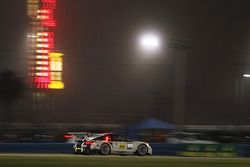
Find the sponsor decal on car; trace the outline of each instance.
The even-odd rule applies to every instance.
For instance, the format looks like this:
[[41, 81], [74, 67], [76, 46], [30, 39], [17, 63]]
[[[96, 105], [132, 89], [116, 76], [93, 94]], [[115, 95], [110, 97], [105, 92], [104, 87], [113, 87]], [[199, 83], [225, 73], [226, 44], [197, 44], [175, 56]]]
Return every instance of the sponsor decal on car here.
[[120, 144], [119, 147], [121, 149], [125, 149], [125, 144]]
[[130, 150], [134, 149], [133, 148], [133, 144], [132, 143], [128, 143], [127, 145], [127, 149]]

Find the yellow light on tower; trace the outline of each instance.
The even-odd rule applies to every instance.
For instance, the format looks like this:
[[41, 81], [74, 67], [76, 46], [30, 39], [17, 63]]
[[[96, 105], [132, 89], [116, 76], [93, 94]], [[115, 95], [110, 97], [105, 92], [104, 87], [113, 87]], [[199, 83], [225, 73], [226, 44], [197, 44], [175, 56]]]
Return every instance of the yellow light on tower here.
[[61, 53], [49, 53], [50, 63], [50, 81], [51, 81], [49, 85], [48, 86], [49, 89], [64, 89], [64, 84], [62, 80], [62, 79], [61, 75], [62, 77], [63, 65], [63, 54]]
[[49, 85], [48, 86], [49, 89], [64, 89], [64, 83], [61, 81], [51, 81]]

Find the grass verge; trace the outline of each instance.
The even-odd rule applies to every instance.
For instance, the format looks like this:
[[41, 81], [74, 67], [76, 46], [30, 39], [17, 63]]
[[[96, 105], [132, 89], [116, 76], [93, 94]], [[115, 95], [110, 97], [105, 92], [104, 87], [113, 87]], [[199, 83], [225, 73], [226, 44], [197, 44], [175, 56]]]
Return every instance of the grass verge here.
[[250, 159], [234, 158], [193, 158], [159, 157], [152, 156], [148, 157], [126, 156], [118, 157], [120, 156], [100, 156], [102, 157], [85, 156], [58, 155], [57, 156], [53, 155], [32, 154], [28, 154], [2, 155], [0, 153], [0, 167], [250, 167]]

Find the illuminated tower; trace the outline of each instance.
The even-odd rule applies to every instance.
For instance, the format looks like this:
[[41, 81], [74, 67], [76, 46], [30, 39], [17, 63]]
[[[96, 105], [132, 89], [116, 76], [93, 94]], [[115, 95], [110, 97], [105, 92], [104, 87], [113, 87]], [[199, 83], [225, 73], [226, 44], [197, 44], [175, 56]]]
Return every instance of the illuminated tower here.
[[56, 8], [56, 0], [27, 0], [27, 14], [29, 18], [29, 32], [28, 36], [29, 48], [29, 81], [30, 85], [33, 89], [37, 91], [41, 91], [51, 89], [64, 89], [64, 84], [62, 80], [63, 60], [63, 53], [55, 53], [55, 37], [56, 21], [54, 16]]
[[53, 113], [55, 100], [57, 95], [62, 92], [57, 90], [64, 89], [63, 77], [62, 73], [63, 69], [63, 54], [61, 53], [55, 52], [55, 34], [56, 26], [55, 13], [57, 0], [27, 0], [27, 15], [29, 19], [28, 47], [28, 77], [29, 83], [32, 93], [32, 97], [31, 99], [32, 103], [29, 107], [32, 112], [31, 116], [33, 121], [37, 123], [50, 123], [51, 113]]

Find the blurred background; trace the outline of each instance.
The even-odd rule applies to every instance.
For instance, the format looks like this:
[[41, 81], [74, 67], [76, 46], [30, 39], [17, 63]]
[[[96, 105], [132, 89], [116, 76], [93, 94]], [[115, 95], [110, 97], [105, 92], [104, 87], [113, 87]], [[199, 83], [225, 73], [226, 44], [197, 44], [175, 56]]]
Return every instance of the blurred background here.
[[73, 0], [58, 0], [54, 16], [57, 26], [53, 29], [42, 29], [54, 32], [54, 46], [53, 51], [59, 51], [63, 53], [63, 80], [65, 87], [59, 90], [41, 89], [30, 85], [30, 56], [34, 53], [27, 37], [34, 30], [31, 17], [27, 17], [27, 3], [32, 1], [20, 0], [2, 0], [0, 7], [1, 31], [0, 46], [0, 142], [71, 142], [71, 135], [67, 132], [105, 132], [114, 131], [122, 133], [132, 138], [153, 142], [166, 143], [186, 143], [190, 142], [201, 143], [250, 143], [250, 83], [249, 76], [250, 12], [248, 8], [250, 2], [246, 0], [211, 0], [207, 1], [191, 0]]

